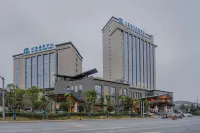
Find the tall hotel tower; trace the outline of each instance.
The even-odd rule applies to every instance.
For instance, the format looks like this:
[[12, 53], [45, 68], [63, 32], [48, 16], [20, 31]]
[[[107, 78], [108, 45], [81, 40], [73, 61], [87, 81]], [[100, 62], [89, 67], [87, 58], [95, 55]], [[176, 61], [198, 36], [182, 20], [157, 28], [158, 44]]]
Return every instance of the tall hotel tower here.
[[138, 88], [147, 89], [156, 89], [156, 75], [155, 48], [157, 47], [154, 43], [154, 39], [153, 35], [149, 35], [139, 28], [125, 21], [121, 18], [112, 17], [107, 23], [102, 30], [103, 38], [103, 77], [108, 80], [117, 80], [121, 79], [128, 82], [130, 86]]

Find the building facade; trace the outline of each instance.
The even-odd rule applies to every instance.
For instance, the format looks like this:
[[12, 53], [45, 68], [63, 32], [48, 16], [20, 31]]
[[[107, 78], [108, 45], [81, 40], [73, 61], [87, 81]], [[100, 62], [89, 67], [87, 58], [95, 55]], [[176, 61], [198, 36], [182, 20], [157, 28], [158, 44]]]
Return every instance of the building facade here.
[[149, 35], [142, 30], [125, 21], [121, 18], [112, 17], [104, 27], [102, 30], [103, 38], [103, 75], [104, 79], [109, 80], [115, 80], [122, 79], [128, 82], [131, 86], [139, 88], [148, 89], [152, 89], [150, 90], [156, 89], [156, 81], [155, 52], [155, 48], [157, 47], [154, 43], [154, 39], [153, 35]]
[[[77, 99], [83, 99], [85, 102], [87, 98], [85, 96], [86, 92], [93, 90], [97, 91], [97, 97], [95, 101], [95, 104], [98, 108], [98, 105], [100, 105], [102, 101], [101, 100], [103, 97], [103, 104], [107, 106], [106, 95], [110, 95], [111, 97], [111, 102], [113, 106], [114, 106], [116, 111], [120, 105], [120, 97], [122, 96], [126, 96], [131, 98], [132, 99], [148, 99], [150, 103], [151, 107], [151, 112], [172, 112], [173, 110], [173, 104], [172, 106], [173, 100], [173, 94], [174, 93], [160, 90], [151, 90], [131, 87], [129, 84], [121, 82], [116, 81], [106, 80], [102, 78], [99, 78], [91, 76], [89, 77], [85, 77], [72, 81], [63, 78], [59, 78], [59, 79], [55, 84], [55, 89], [54, 91], [59, 95], [63, 95], [66, 93], [70, 93], [75, 97], [77, 97]], [[75, 105], [74, 108], [78, 108]]]
[[42, 88], [46, 89], [49, 88], [54, 88], [54, 84], [56, 79], [54, 75], [54, 74], [58, 74], [75, 75], [81, 73], [82, 73], [82, 62], [83, 58], [79, 52], [72, 43], [73, 42], [66, 42], [68, 43], [56, 44], [58, 45], [51, 44], [47, 44], [31, 48], [26, 48], [24, 49], [24, 53], [16, 55], [13, 55], [13, 82], [18, 88], [22, 88], [26, 90], [31, 87], [35, 86], [41, 89]]

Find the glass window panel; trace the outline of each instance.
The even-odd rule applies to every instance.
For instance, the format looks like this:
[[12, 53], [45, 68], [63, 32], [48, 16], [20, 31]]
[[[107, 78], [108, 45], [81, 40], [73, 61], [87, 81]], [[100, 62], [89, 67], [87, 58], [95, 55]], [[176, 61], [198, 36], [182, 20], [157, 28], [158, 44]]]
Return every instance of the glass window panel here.
[[143, 68], [144, 62], [143, 64], [144, 58], [143, 52], [144, 54], [143, 49], [143, 42], [145, 41], [141, 40], [140, 49], [140, 53], [141, 51], [140, 56], [140, 61], [141, 65], [140, 63], [141, 67], [140, 66], [141, 70], [141, 87], [144, 87], [144, 68], [143, 70], [144, 66]]
[[44, 86], [42, 87], [47, 88], [49, 88], [49, 82], [48, 78], [49, 80], [48, 74], [48, 70], [49, 72], [48, 67], [48, 55], [44, 55], [43, 58], [43, 77], [44, 81], [42, 82], [44, 82]]
[[41, 85], [42, 80], [41, 82], [42, 78], [42, 56], [37, 56], [37, 86], [38, 88], [42, 88], [42, 83]]
[[128, 58], [129, 54], [129, 51], [128, 53], [129, 48], [128, 43], [128, 33], [125, 33], [125, 80], [128, 81], [130, 80], [128, 80], [129, 76], [128, 78], [128, 70], [129, 72], [128, 67], [129, 63], [128, 65], [128, 60], [129, 56]]
[[141, 39], [137, 38], [137, 45], [136, 43], [137, 47], [136, 46], [137, 50], [137, 86], [140, 87], [140, 82], [141, 84], [140, 79], [141, 81], [140, 72], [140, 40]]
[[147, 88], [147, 42], [144, 42], [144, 48], [143, 46], [144, 52], [144, 88]]
[[32, 70], [32, 75], [31, 73], [32, 79], [31, 77], [32, 81], [32, 86], [37, 86], [36, 83], [36, 57], [32, 57], [31, 59], [31, 63], [32, 67], [31, 66]]
[[116, 88], [115, 87], [111, 87], [110, 90], [110, 94], [112, 95], [116, 95]]
[[30, 58], [26, 58], [25, 61], [25, 88], [27, 91], [29, 87], [30, 89], [31, 85], [30, 77], [31, 75], [31, 59]]
[[155, 88], [154, 87], [154, 49], [152, 44], [150, 49], [151, 51], [151, 89]]
[[101, 94], [102, 92], [102, 86], [100, 85], [95, 85], [95, 92], [96, 90], [97, 94]]
[[137, 83], [137, 47], [136, 42], [136, 38], [134, 35], [134, 39], [133, 42], [134, 40], [133, 45], [133, 83], [136, 87]]
[[129, 84], [132, 85], [133, 85], [133, 64], [132, 60], [134, 59], [132, 59], [133, 55], [133, 49], [132, 45], [133, 47], [132, 42], [132, 35], [129, 35]]
[[50, 67], [49, 65], [50, 69], [50, 76], [49, 74], [50, 78], [49, 76], [50, 80], [50, 88], [54, 88], [54, 82], [55, 84], [54, 76], [55, 70], [54, 72], [55, 68], [55, 58], [53, 57], [55, 57], [54, 53], [51, 53], [50, 56]]
[[151, 78], [151, 68], [150, 70], [151, 66], [151, 56], [150, 47], [150, 43], [148, 43], [147, 48], [148, 62], [148, 86], [149, 90], [151, 87], [151, 83], [150, 82], [151, 80], [150, 81]]

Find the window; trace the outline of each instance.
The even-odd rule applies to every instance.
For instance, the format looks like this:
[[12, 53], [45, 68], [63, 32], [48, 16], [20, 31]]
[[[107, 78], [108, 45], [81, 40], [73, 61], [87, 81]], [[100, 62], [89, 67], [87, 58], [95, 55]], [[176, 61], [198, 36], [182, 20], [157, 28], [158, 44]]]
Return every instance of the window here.
[[147, 78], [148, 80], [147, 74], [148, 76], [147, 71], [147, 67], [148, 69], [147, 64], [147, 49], [146, 45], [147, 47], [147, 42], [144, 42], [144, 48], [143, 46], [144, 52], [144, 88], [147, 88]]
[[49, 88], [49, 82], [48, 71], [49, 73], [48, 64], [48, 55], [44, 55], [43, 58], [43, 77], [44, 83], [43, 81], [44, 85], [43, 87], [45, 88]]
[[76, 84], [75, 88], [75, 92], [78, 92], [78, 89]]
[[70, 86], [67, 86], [67, 90], [69, 91], [70, 90]]
[[37, 57], [37, 86], [38, 88], [42, 88], [42, 83], [41, 85], [42, 80], [41, 82], [42, 78], [42, 56], [40, 55], [38, 56]]
[[154, 87], [154, 47], [151, 43], [150, 47], [151, 55], [151, 89], [155, 88]]
[[60, 56], [58, 52], [57, 54], [57, 72], [59, 75], [60, 71]]
[[55, 71], [54, 66], [55, 66], [54, 59], [54, 53], [51, 53], [50, 56], [50, 67], [49, 65], [50, 69], [50, 76], [49, 74], [50, 82], [50, 88], [54, 88], [54, 82], [55, 84], [54, 76], [54, 72], [55, 74], [54, 69]]
[[116, 95], [116, 88], [115, 87], [111, 87], [110, 90], [110, 94], [112, 95]]
[[151, 77], [151, 56], [150, 47], [150, 43], [148, 43], [147, 47], [147, 51], [148, 65], [148, 87], [150, 90], [151, 86], [151, 82], [150, 84], [151, 79], [150, 81]]
[[82, 92], [83, 89], [82, 85], [79, 85], [79, 90], [81, 90]]
[[137, 84], [137, 47], [136, 42], [137, 40], [135, 39], [137, 39], [134, 35], [134, 39], [133, 42], [134, 40], [133, 45], [133, 83], [135, 87]]
[[71, 86], [71, 90], [73, 90], [73, 86]]
[[100, 85], [95, 85], [95, 92], [96, 90], [97, 94], [101, 94], [102, 92], [102, 86]]
[[78, 61], [77, 57], [76, 59], [76, 63]]
[[36, 57], [31, 57], [31, 65], [32, 73], [31, 71], [32, 75], [31, 73], [32, 79], [31, 77], [32, 81], [32, 86], [37, 86], [36, 83]]
[[76, 72], [78, 72], [78, 69], [76, 69]]
[[124, 91], [123, 93], [126, 97], [127, 93], [127, 89], [124, 88]]
[[140, 98], [142, 98], [142, 93], [140, 93]]
[[132, 35], [129, 35], [129, 83], [132, 87], [133, 83], [133, 63], [132, 65], [133, 61], [132, 63], [133, 57], [132, 59], [133, 55], [133, 49], [132, 45], [133, 47], [132, 42]]
[[129, 81], [128, 73], [129, 69], [128, 71], [129, 65], [128, 67], [129, 63], [128, 65], [129, 54], [129, 50], [128, 52], [129, 48], [128, 42], [129, 36], [128, 38], [128, 33], [125, 33], [125, 46], [124, 44], [125, 48], [125, 80], [128, 81]]
[[76, 67], [78, 67], [78, 64], [76, 62]]
[[140, 75], [141, 73], [141, 81], [140, 84], [141, 82], [141, 87], [144, 87], [144, 57], [143, 52], [144, 54], [143, 50], [144, 44], [143, 45], [144, 41], [143, 40], [139, 41], [141, 42], [140, 45], [140, 59], [141, 67], [140, 65], [141, 71]]
[[29, 90], [27, 89], [31, 87], [30, 81], [31, 71], [31, 59], [30, 58], [26, 58], [25, 61], [25, 90]]
[[141, 39], [137, 38], [137, 43], [136, 41], [137, 48], [136, 46], [137, 52], [137, 86], [140, 87], [140, 78], [141, 80], [140, 73], [140, 40]]

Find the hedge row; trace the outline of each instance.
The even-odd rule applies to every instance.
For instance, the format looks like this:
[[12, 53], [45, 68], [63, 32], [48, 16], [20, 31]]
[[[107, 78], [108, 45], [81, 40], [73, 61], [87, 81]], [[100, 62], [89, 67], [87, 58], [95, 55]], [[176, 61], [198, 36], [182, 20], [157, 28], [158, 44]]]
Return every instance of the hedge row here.
[[[108, 116], [106, 115], [113, 116], [130, 116], [135, 117], [133, 116], [138, 116], [138, 114], [136, 113], [110, 113], [108, 114], [104, 112], [100, 112], [102, 113], [90, 113], [91, 118], [93, 116]], [[43, 113], [26, 113], [18, 112], [17, 111], [16, 116], [22, 117], [37, 118], [43, 118], [44, 114], [43, 116]], [[65, 112], [61, 113], [55, 113], [47, 114], [47, 117], [50, 118], [55, 118], [68, 116], [68, 112]], [[74, 112], [72, 113], [71, 111], [70, 116], [89, 116], [89, 113], [88, 112], [84, 113], [74, 113]], [[6, 112], [5, 115], [7, 117], [13, 117], [13, 112]], [[0, 117], [2, 117], [2, 113], [0, 113]]]

